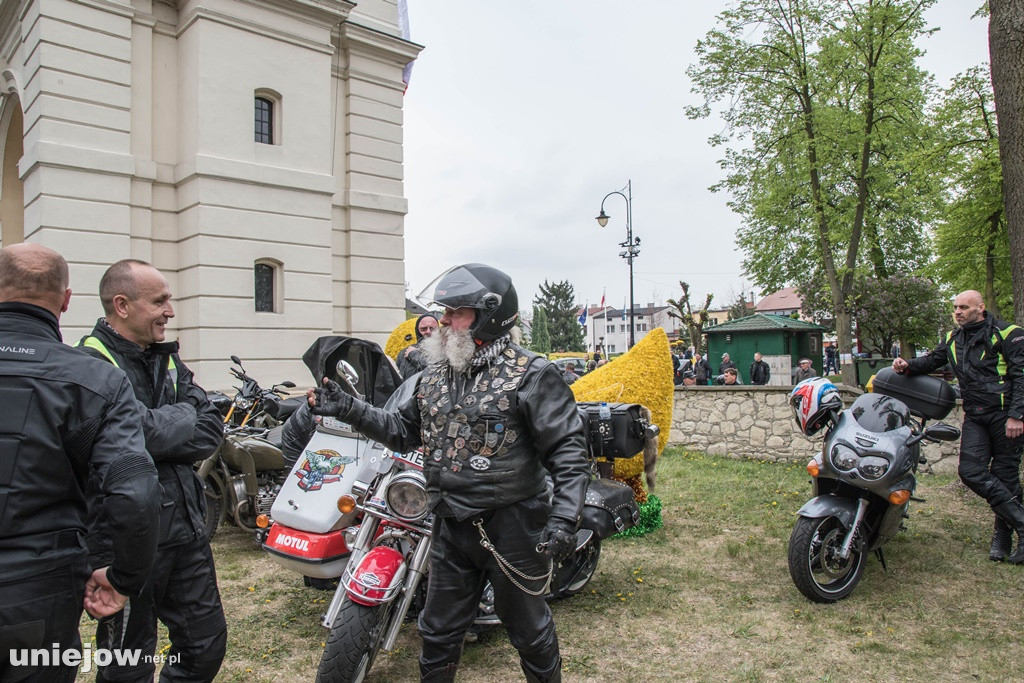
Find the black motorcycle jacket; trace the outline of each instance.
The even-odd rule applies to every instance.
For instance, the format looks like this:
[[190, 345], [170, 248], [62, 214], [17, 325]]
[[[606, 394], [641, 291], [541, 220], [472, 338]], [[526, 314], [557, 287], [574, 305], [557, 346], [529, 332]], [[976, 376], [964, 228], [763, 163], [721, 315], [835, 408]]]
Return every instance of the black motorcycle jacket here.
[[96, 568], [109, 563], [108, 579], [121, 594], [139, 595], [155, 556], [159, 493], [156, 469], [144, 445], [140, 413], [125, 374], [62, 343], [57, 318], [47, 310], [26, 303], [0, 303], [0, 538], [0, 562], [4, 581], [18, 581], [86, 558], [87, 483], [92, 476], [96, 487], [96, 504], [111, 522], [110, 558]]
[[[223, 438], [223, 423], [221, 415], [208, 399], [205, 391], [194, 382], [193, 375], [177, 355], [178, 342], [155, 343], [144, 349], [119, 335], [101, 318], [91, 333], [79, 343], [84, 351], [114, 364], [127, 373], [140, 409], [146, 446], [156, 464], [162, 491], [159, 527], [159, 543], [162, 548], [189, 542], [204, 535], [205, 498], [201, 483], [194, 472], [193, 463], [206, 458], [218, 448]], [[89, 539], [89, 547], [94, 557], [103, 558], [109, 549], [109, 535], [106, 530], [107, 522], [101, 508], [95, 510], [96, 521]]]
[[553, 364], [512, 343], [486, 365], [472, 367], [465, 373], [454, 372], [447, 363], [432, 364], [414, 379], [417, 387], [391, 411], [379, 409], [358, 400], [341, 419], [353, 425], [356, 430], [397, 452], [407, 452], [423, 445], [427, 488], [432, 505], [444, 500], [454, 516], [462, 520], [483, 510], [493, 509], [542, 494], [546, 488], [545, 472], [550, 473], [554, 487], [552, 516], [577, 525], [581, 513], [589, 475], [583, 426], [570, 390]]
[[928, 354], [907, 361], [909, 374], [923, 374], [935, 371], [950, 363], [958, 380], [965, 413], [978, 414], [1004, 410], [1011, 418], [1024, 419], [1024, 329], [997, 319], [985, 312], [983, 320], [957, 328], [947, 334], [947, 338]]

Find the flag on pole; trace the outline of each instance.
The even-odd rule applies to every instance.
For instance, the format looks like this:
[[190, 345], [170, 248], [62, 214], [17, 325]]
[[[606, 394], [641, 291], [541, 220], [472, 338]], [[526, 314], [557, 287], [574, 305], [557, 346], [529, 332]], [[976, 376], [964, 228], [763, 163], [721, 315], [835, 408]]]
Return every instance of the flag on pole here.
[[603, 290], [601, 302], [600, 306], [602, 310], [603, 312], [605, 308], [605, 291]]
[[624, 321], [627, 319], [626, 304], [625, 297], [624, 300], [622, 310], [622, 321]]
[[581, 314], [578, 318], [578, 322], [582, 325], [586, 325], [587, 318], [589, 305], [589, 302], [587, 302], [584, 307]]

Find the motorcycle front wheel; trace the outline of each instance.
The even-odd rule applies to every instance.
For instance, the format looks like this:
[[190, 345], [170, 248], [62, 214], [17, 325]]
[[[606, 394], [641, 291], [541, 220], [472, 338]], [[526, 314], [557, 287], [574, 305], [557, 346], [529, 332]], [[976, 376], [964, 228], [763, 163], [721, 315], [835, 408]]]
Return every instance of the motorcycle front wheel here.
[[844, 560], [838, 555], [848, 529], [836, 516], [820, 518], [799, 517], [791, 536], [788, 552], [788, 565], [793, 582], [803, 595], [814, 602], [831, 603], [843, 599], [853, 591], [862, 576], [866, 560], [865, 552], [852, 549], [848, 558]]
[[392, 603], [370, 607], [358, 604], [346, 598], [333, 624], [320, 661], [316, 679], [316, 683], [361, 683], [369, 671], [379, 649]]

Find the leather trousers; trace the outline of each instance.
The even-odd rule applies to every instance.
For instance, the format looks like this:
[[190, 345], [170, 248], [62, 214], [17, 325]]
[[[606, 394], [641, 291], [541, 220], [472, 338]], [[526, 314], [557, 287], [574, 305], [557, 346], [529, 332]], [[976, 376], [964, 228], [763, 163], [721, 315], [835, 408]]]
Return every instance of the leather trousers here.
[[552, 614], [544, 598], [545, 578], [529, 581], [508, 570], [519, 584], [541, 595], [530, 595], [512, 582], [499, 566], [491, 552], [480, 545], [481, 535], [473, 520], [482, 519], [484, 529], [498, 553], [524, 574], [533, 577], [546, 576], [550, 566], [549, 558], [535, 550], [550, 512], [550, 505], [541, 497], [527, 499], [462, 521], [449, 517], [438, 517], [435, 521], [426, 604], [419, 618], [419, 629], [423, 639], [423, 649], [420, 659], [421, 671], [431, 671], [459, 663], [465, 633], [474, 622], [483, 588], [488, 580], [493, 584], [495, 598], [495, 609], [523, 663], [535, 671], [549, 671], [557, 667], [559, 651]]

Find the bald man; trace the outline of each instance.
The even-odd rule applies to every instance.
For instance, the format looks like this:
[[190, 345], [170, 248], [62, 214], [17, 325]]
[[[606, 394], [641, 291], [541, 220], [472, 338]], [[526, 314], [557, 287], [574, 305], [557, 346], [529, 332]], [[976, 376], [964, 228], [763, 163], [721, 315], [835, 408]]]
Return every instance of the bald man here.
[[[58, 253], [36, 244], [17, 244], [0, 249], [0, 548], [0, 681], [71, 681], [78, 670], [64, 654], [81, 646], [78, 626], [83, 606], [96, 618], [112, 615], [143, 588], [155, 555], [159, 500], [157, 472], [145, 448], [140, 414], [126, 374], [62, 343], [58, 319], [68, 308], [71, 294], [67, 264]], [[99, 485], [103, 510], [115, 529], [109, 566], [90, 568], [86, 542], [86, 484], [90, 476]], [[32, 667], [18, 652], [40, 648], [61, 654], [55, 663], [51, 658]]]
[[[958, 294], [954, 302], [954, 319], [957, 326], [930, 354], [910, 360], [894, 359], [893, 368], [896, 372], [912, 374], [930, 373], [950, 363], [958, 379], [964, 412], [958, 474], [965, 484], [990, 504], [995, 512], [994, 530], [990, 551], [990, 560], [1024, 564], [1024, 510], [1019, 472], [1024, 441], [1024, 330], [995, 318], [987, 313], [982, 295], [973, 289]], [[1018, 535], [1018, 547], [1010, 553], [1013, 531]]]

